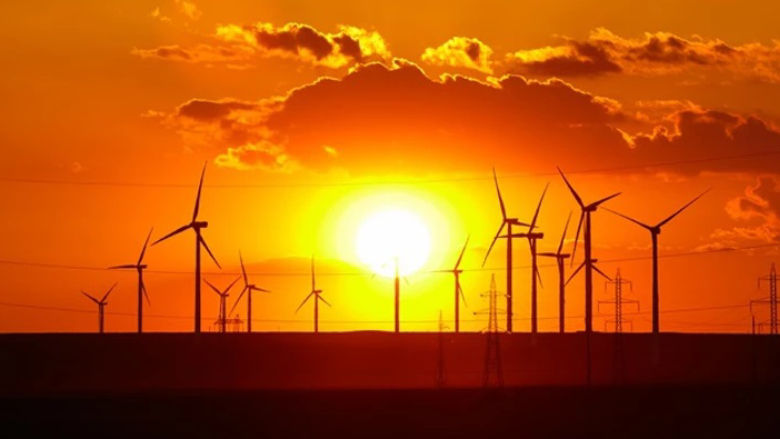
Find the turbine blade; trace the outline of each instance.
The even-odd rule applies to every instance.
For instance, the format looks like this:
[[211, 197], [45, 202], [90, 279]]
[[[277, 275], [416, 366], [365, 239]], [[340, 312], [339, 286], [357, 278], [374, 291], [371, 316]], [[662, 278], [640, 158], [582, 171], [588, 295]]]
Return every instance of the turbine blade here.
[[707, 190], [703, 192], [692, 200], [683, 206], [678, 210], [658, 224], [657, 227], [661, 227], [667, 223], [699, 199], [711, 189], [707, 189]]
[[83, 295], [84, 295], [91, 300], [97, 304], [98, 304], [101, 302], [95, 298], [87, 293], [83, 291], [81, 291]]
[[621, 193], [622, 192], [617, 192], [590, 204], [588, 207], [590, 207], [594, 208], [607, 201], [620, 195]]
[[250, 286], [249, 288], [253, 291], [265, 292], [266, 293], [271, 293], [271, 291], [266, 289], [254, 286]]
[[136, 269], [137, 267], [137, 265], [133, 264], [123, 264], [125, 265], [120, 265], [108, 267], [108, 269]]
[[206, 250], [209, 255], [217, 267], [221, 269], [221, 266], [211, 251], [207, 244], [205, 240], [201, 235], [199, 238], [200, 242]]
[[105, 302], [105, 301], [117, 285], [116, 281], [108, 290], [105, 294], [101, 300], [101, 302]]
[[188, 229], [192, 226], [191, 224], [187, 224], [177, 229], [158, 239], [152, 243], [152, 246], [169, 238]]
[[585, 265], [585, 261], [583, 261], [583, 263], [579, 265], [577, 269], [570, 275], [565, 284], [566, 285], [568, 285], [573, 278], [579, 273], [584, 266]]
[[145, 284], [142, 279], [140, 282], [141, 282], [140, 286], [145, 299], [146, 299], [148, 305], [152, 305], [151, 304], [146, 287], [145, 288]]
[[221, 295], [221, 291], [206, 279], [204, 278], [203, 280], [216, 294]]
[[558, 167], [556, 167], [559, 173], [563, 179], [566, 185], [569, 189], [572, 194], [580, 207], [583, 208], [585, 207], [582, 201], [582, 200], [568, 180], [561, 169]]
[[566, 235], [570, 221], [572, 213], [571, 211], [570, 211], [566, 221], [565, 225], [561, 238], [558, 248], [557, 252], [559, 255], [562, 251]]
[[144, 244], [138, 260], [137, 265], [141, 265], [152, 233], [153, 229], [154, 228], [151, 228], [148, 234]]
[[241, 268], [244, 281], [244, 285], [248, 285], [248, 279], [247, 275], [243, 261], [241, 252], [239, 250], [239, 255]]
[[541, 206], [543, 202], [544, 198], [549, 186], [549, 182], [548, 182], [545, 187], [541, 196], [535, 212], [532, 220], [530, 225], [529, 226], [529, 232], [532, 232], [536, 225], [536, 221], [537, 221]]
[[558, 253], [550, 252], [541, 252], [536, 254], [538, 255], [536, 256], [547, 257], [557, 257], [558, 255]]
[[592, 268], [598, 273], [608, 280], [611, 281], [612, 279], [598, 268], [595, 264], [592, 264]]
[[328, 307], [332, 307], [330, 303], [328, 302], [318, 294], [316, 297], [319, 301], [320, 300], [325, 303]]
[[234, 281], [230, 283], [224, 291], [222, 291], [222, 294], [227, 295], [227, 294], [230, 290], [235, 285], [237, 281], [241, 279], [241, 278], [239, 275]]
[[502, 219], [506, 221], [507, 217], [505, 205], [502, 197], [500, 191], [497, 178], [496, 172], [494, 166], [493, 171], [494, 181], [500, 206], [500, 207], [502, 214]]
[[621, 217], [634, 223], [646, 229], [650, 230], [653, 228], [652, 227], [635, 219], [616, 211], [605, 207], [603, 209], [609, 212]]
[[469, 235], [466, 240], [455, 265], [455, 269], [457, 270], [461, 262], [467, 246], [469, 242], [470, 238], [470, 235]]
[[314, 293], [314, 291], [311, 291], [301, 303], [296, 310], [295, 313], [297, 313], [309, 299]]
[[543, 282], [539, 271], [538, 268], [535, 271], [539, 284], [542, 287], [540, 288], [544, 288]]
[[483, 260], [482, 267], [484, 267], [487, 259], [502, 231], [506, 223], [507, 222], [502, 222], [502, 223], [491, 243], [485, 256]]
[[235, 301], [233, 306], [228, 314], [232, 314], [244, 295], [250, 288], [247, 286], [245, 286], [240, 293]]
[[584, 220], [585, 212], [586, 211], [582, 211], [580, 217], [579, 222], [577, 227], [577, 231], [575, 235], [575, 239], [573, 249], [571, 256], [571, 261], [570, 266], [574, 265], [573, 264], [576, 253], [580, 233], [583, 220]]
[[460, 283], [458, 283], [457, 288], [461, 298], [464, 304], [464, 306], [468, 307], [466, 300], [465, 295], [461, 286]]
[[197, 193], [196, 200], [193, 212], [192, 221], [194, 222], [197, 218], [198, 213], [203, 182], [205, 174], [206, 166], [206, 162], [204, 164], [201, 175]]

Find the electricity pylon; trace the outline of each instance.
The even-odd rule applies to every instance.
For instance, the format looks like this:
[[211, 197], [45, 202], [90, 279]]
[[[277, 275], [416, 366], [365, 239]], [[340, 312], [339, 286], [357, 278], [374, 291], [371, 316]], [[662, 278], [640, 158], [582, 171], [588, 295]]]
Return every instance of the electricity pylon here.
[[[771, 266], [769, 275], [760, 277], [758, 279], [758, 287], [760, 288], [763, 282], [767, 282], [769, 286], [769, 296], [761, 299], [751, 300], [750, 304], [751, 312], [754, 319], [753, 305], [765, 304], [769, 304], [770, 317], [768, 322], [770, 334], [778, 334], [778, 321], [777, 304], [778, 300], [777, 293], [777, 274], [774, 262]], [[759, 331], [761, 327], [765, 322], [758, 323]], [[753, 324], [753, 330], [755, 333], [755, 321]]]
[[[498, 294], [495, 279], [495, 275], [492, 275], [489, 292], [480, 296], [489, 298], [488, 323], [485, 331], [486, 337], [486, 348], [484, 364], [483, 381], [483, 386], [487, 388], [493, 384], [497, 387], [503, 387], [504, 384], [500, 348], [498, 318], [498, 311], [504, 312], [497, 308], [497, 298]], [[487, 312], [482, 311], [473, 313], [476, 315], [483, 315]], [[491, 381], [491, 377], [494, 377], [494, 381]]]
[[623, 333], [623, 323], [627, 323], [633, 331], [632, 321], [623, 319], [623, 305], [636, 305], [638, 313], [640, 305], [638, 300], [623, 298], [623, 286], [626, 285], [632, 290], [632, 281], [625, 279], [621, 276], [620, 270], [618, 267], [615, 279], [605, 282], [605, 290], [611, 286], [614, 287], [614, 300], [599, 300], [598, 305], [599, 312], [601, 305], [614, 305], [615, 311], [614, 320], [605, 320], [605, 332], [610, 323], [614, 324], [614, 332], [619, 333]]
[[441, 310], [439, 312], [439, 321], [438, 328], [439, 332], [438, 337], [438, 351], [437, 366], [436, 385], [439, 389], [445, 387], [446, 381], [445, 361], [444, 352], [444, 332], [447, 328], [444, 323]]

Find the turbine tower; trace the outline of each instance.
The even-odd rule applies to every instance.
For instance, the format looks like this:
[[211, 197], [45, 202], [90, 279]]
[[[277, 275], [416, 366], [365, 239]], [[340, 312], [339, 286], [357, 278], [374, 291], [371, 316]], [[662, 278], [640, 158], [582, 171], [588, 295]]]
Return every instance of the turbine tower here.
[[556, 252], [545, 252], [539, 253], [539, 256], [546, 257], [555, 258], [557, 265], [559, 277], [559, 333], [565, 333], [565, 289], [566, 285], [565, 272], [565, 260], [569, 258], [570, 254], [562, 252], [565, 238], [568, 227], [571, 217], [571, 212], [570, 212], [565, 224], [559, 245]]
[[150, 230], [148, 234], [139, 257], [135, 264], [128, 264], [109, 267], [109, 269], [136, 269], [138, 277], [137, 312], [137, 332], [142, 334], [143, 299], [145, 298], [148, 304], [150, 305], [148, 294], [143, 279], [143, 270], [147, 268], [147, 264], [143, 264], [143, 259], [151, 236], [152, 230]]
[[99, 333], [102, 334], [104, 333], [104, 309], [108, 302], [106, 301], [112, 290], [116, 287], [117, 283], [114, 283], [107, 291], [100, 300], [94, 297], [83, 291], [81, 293], [98, 305], [98, 323]]
[[[488, 249], [482, 264], [484, 266], [490, 253], [498, 238], [505, 238], [507, 243], [506, 264], [506, 279], [507, 286], [506, 291], [506, 315], [507, 321], [506, 328], [507, 332], [512, 333], [512, 239], [514, 239], [512, 231], [512, 226], [531, 226], [520, 221], [516, 218], [507, 218], [506, 208], [499, 188], [496, 172], [494, 167], [493, 172], [494, 181], [502, 217], [502, 221], [500, 226]], [[505, 226], [508, 229], [506, 235], [501, 235]]]
[[314, 262], [314, 258], [312, 255], [311, 264], [311, 291], [305, 298], [296, 310], [296, 314], [310, 298], [314, 295], [314, 331], [316, 335], [318, 332], [319, 301], [321, 301], [330, 307], [331, 306], [325, 299], [321, 297], [322, 290], [316, 289], [315, 277]]
[[246, 292], [247, 300], [247, 332], [252, 333], [252, 292], [261, 292], [270, 293], [270, 291], [249, 283], [248, 278], [243, 261], [241, 253], [239, 251], [240, 262], [244, 284], [244, 287], [235, 302], [230, 312], [232, 314], [238, 304]]
[[461, 251], [454, 267], [450, 272], [454, 275], [454, 310], [455, 314], [454, 318], [455, 322], [455, 332], [459, 333], [460, 300], [462, 300], [466, 306], [465, 296], [460, 285], [460, 274], [464, 271], [459, 268], [461, 262], [470, 238], [468, 237]]
[[526, 233], [511, 234], [511, 238], [527, 238], [529, 243], [529, 247], [531, 255], [532, 264], [531, 287], [531, 333], [537, 333], [537, 279], [541, 285], [541, 277], [538, 270], [537, 259], [537, 240], [544, 237], [543, 233], [534, 231], [542, 203], [549, 185], [549, 182], [545, 187], [538, 204], [532, 220]]
[[220, 290], [208, 281], [209, 280], [203, 279], [206, 283], [220, 298], [219, 318], [220, 328], [221, 333], [226, 333], [227, 317], [226, 306], [227, 300], [229, 296], [229, 291], [240, 278], [239, 276], [232, 282], [223, 290]]
[[660, 222], [654, 225], [649, 225], [616, 211], [605, 207], [604, 209], [612, 213], [630, 221], [649, 231], [651, 236], [652, 246], [652, 329], [654, 334], [658, 334], [660, 330], [659, 311], [660, 307], [659, 298], [658, 259], [658, 236], [661, 232], [661, 227], [665, 225], [709, 191], [709, 189], [703, 192], [669, 216]]
[[195, 233], [195, 313], [194, 333], [200, 333], [201, 331], [201, 254], [201, 246], [205, 249], [215, 264], [221, 269], [220, 265], [209, 248], [202, 236], [201, 230], [208, 227], [208, 221], [198, 221], [197, 216], [198, 216], [201, 192], [206, 168], [206, 164], [204, 164], [200, 179], [194, 208], [191, 222], [173, 231], [154, 242], [153, 246], [163, 241], [188, 229], [192, 229]]

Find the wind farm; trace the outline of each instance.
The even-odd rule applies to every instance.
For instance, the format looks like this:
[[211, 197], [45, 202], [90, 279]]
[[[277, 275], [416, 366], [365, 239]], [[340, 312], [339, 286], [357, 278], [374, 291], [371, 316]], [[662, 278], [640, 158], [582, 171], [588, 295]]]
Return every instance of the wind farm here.
[[49, 0], [2, 3], [0, 125], [0, 422], [5, 437], [468, 437], [775, 437], [780, 429], [780, 321], [776, 265], [780, 256], [780, 41], [776, 25], [780, 4], [759, 0], [728, 2], [619, 2], [408, 2], [320, 2], [163, 0], [96, 2]]

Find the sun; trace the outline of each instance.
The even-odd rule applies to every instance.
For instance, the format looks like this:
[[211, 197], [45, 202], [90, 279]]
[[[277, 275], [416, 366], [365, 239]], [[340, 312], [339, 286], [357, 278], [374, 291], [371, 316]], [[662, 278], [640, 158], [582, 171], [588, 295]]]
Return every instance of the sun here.
[[356, 250], [358, 258], [376, 273], [383, 276], [393, 277], [395, 273], [395, 264], [397, 260], [400, 275], [408, 275], [417, 271], [425, 264], [429, 257], [431, 248], [431, 241], [429, 229], [419, 216], [407, 210], [399, 209], [389, 209], [375, 212], [367, 217], [358, 227], [356, 238]]

